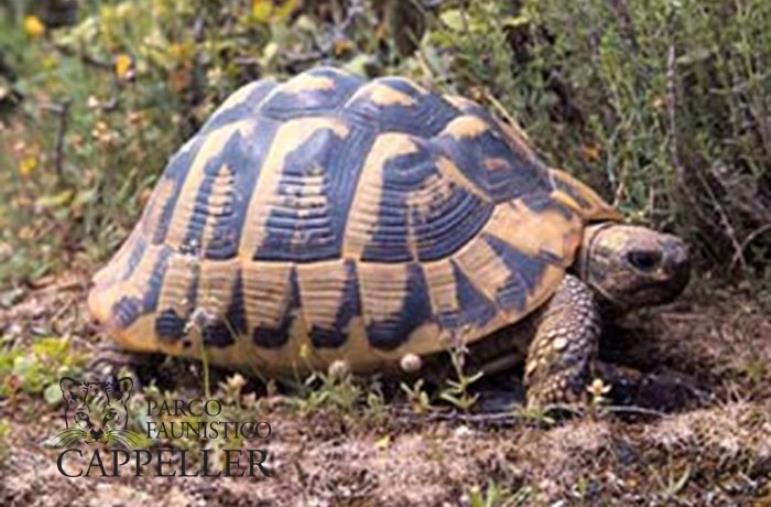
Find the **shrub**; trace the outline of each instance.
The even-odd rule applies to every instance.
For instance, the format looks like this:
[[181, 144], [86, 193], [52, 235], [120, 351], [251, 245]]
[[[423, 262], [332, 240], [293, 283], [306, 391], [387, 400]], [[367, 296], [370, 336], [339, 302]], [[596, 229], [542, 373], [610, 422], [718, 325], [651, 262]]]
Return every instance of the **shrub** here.
[[688, 239], [701, 262], [701, 269], [725, 276], [742, 273], [768, 282], [771, 256], [771, 141], [770, 108], [771, 3], [759, 0], [726, 3], [720, 0], [539, 0], [470, 2], [329, 0], [317, 2], [251, 0], [231, 2], [151, 0], [81, 3], [79, 11], [63, 13], [62, 0], [33, 3], [8, 2], [0, 29], [0, 163], [5, 169], [0, 175], [0, 285], [32, 278], [78, 261], [88, 266], [108, 256], [131, 228], [166, 160], [220, 102], [242, 83], [268, 75], [290, 75], [318, 63], [333, 63], [364, 75], [403, 73], [437, 88], [469, 95], [505, 117], [516, 118], [549, 163], [577, 173], [620, 207], [630, 220], [676, 231]]

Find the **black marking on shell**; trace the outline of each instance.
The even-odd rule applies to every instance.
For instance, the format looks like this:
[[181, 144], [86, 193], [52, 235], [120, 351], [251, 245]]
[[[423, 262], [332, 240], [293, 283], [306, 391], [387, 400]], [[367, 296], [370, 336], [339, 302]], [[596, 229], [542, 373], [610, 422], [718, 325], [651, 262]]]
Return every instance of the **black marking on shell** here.
[[231, 292], [231, 297], [223, 319], [211, 322], [207, 322], [202, 329], [203, 342], [205, 346], [226, 347], [232, 345], [237, 337], [245, 333], [247, 325], [245, 312], [241, 271], [236, 274], [236, 279]]
[[171, 253], [168, 248], [163, 247], [159, 254], [155, 264], [153, 268], [145, 290], [143, 301], [143, 308], [144, 312], [151, 312], [156, 310], [166, 270]]
[[[200, 129], [200, 134], [205, 134], [217, 129], [227, 124], [257, 116], [260, 103], [277, 85], [275, 81], [268, 79], [264, 79], [259, 81], [247, 84], [242, 88], [254, 87], [241, 102], [225, 109], [220, 108], [214, 112]], [[237, 90], [234, 95], [241, 91]]]
[[119, 329], [125, 329], [135, 322], [142, 312], [142, 302], [138, 298], [126, 296], [123, 296], [115, 302], [111, 308], [111, 313], [113, 321]]
[[[267, 232], [266, 237], [253, 256], [254, 260], [284, 260], [298, 262], [310, 262], [339, 257], [349, 210], [365, 158], [364, 154], [369, 151], [375, 136], [372, 130], [350, 125], [348, 135], [344, 138], [338, 138], [331, 129], [321, 129], [313, 134], [304, 144], [286, 155], [277, 194], [281, 202], [272, 208], [265, 225]], [[323, 198], [323, 205], [317, 202]]]
[[459, 267], [455, 261], [451, 259], [452, 272], [455, 280], [456, 292], [456, 296], [460, 309], [456, 312], [437, 315], [440, 326], [451, 328], [468, 324], [473, 324], [478, 326], [482, 326], [486, 324], [495, 316], [497, 311], [494, 303], [487, 299], [472, 283]]
[[413, 104], [409, 105], [394, 104], [390, 105], [382, 105], [375, 102], [366, 95], [357, 96], [347, 104], [342, 113], [348, 117], [353, 117], [360, 123], [364, 122], [378, 126], [380, 132], [402, 132], [411, 134], [421, 138], [427, 138], [432, 137], [441, 131], [459, 112], [440, 95], [428, 92], [422, 92], [418, 89], [407, 79], [396, 77], [384, 77], [370, 81], [367, 86], [383, 86], [405, 95], [413, 100]]
[[549, 194], [541, 192], [534, 192], [523, 197], [522, 202], [531, 210], [540, 213], [549, 210], [554, 210], [560, 213], [564, 218], [570, 220], [573, 216], [573, 212], [565, 205], [551, 197]]
[[586, 209], [591, 209], [591, 205], [581, 194], [579, 190], [567, 182], [563, 180], [558, 177], [554, 177], [553, 180], [555, 187], [559, 190], [564, 192], [572, 198], [581, 208]]
[[276, 328], [272, 328], [264, 326], [255, 327], [252, 332], [252, 339], [257, 346], [268, 348], [278, 348], [286, 344], [289, 339], [291, 326], [301, 305], [300, 295], [296, 269], [292, 268], [290, 274], [289, 295], [287, 303], [283, 312], [281, 320]]
[[[285, 120], [322, 112], [330, 112], [342, 105], [345, 101], [364, 81], [360, 78], [331, 67], [319, 67], [296, 76], [277, 88], [261, 107], [262, 114], [278, 119]], [[332, 89], [309, 90], [295, 93], [286, 90], [290, 90], [294, 80], [307, 78], [308, 76], [325, 78], [329, 78], [335, 83]]]
[[[259, 124], [260, 134], [244, 138], [240, 132], [233, 133], [218, 154], [205, 163], [203, 180], [197, 192], [184, 243], [191, 254], [197, 255], [203, 239], [203, 233], [208, 221], [214, 219], [213, 232], [205, 247], [205, 257], [209, 259], [222, 260], [231, 259], [237, 255], [245, 217], [250, 199], [261, 170], [262, 163], [277, 130], [277, 123], [262, 120]], [[208, 199], [215, 191], [226, 200], [222, 209], [215, 215]], [[228, 172], [223, 176], [220, 172], [224, 165]]]
[[185, 329], [186, 323], [184, 319], [180, 317], [174, 309], [170, 308], [164, 310], [157, 315], [154, 324], [155, 333], [159, 340], [169, 342], [174, 342], [182, 338], [185, 334]]
[[401, 309], [383, 320], [370, 322], [366, 327], [368, 341], [373, 347], [386, 350], [391, 350], [396, 348], [407, 341], [412, 331], [432, 318], [432, 311], [427, 283], [420, 264], [408, 264], [407, 269], [407, 280]]
[[[172, 157], [165, 169], [161, 180], [171, 180], [173, 184], [173, 188], [166, 203], [157, 203], [154, 205], [162, 205], [162, 209], [156, 230], [152, 231], [152, 244], [162, 244], [166, 237], [173, 214], [185, 180], [189, 172], [191, 166], [200, 149], [204, 139], [203, 136], [198, 135], [189, 141], [178, 151]], [[145, 214], [143, 219], [149, 215]], [[158, 186], [155, 191], [158, 192]]]
[[333, 327], [329, 329], [313, 326], [310, 333], [311, 340], [314, 346], [318, 348], [335, 348], [344, 344], [348, 336], [348, 327], [352, 319], [361, 315], [361, 303], [359, 295], [359, 288], [358, 279], [356, 271], [356, 264], [351, 260], [345, 260], [346, 278], [343, 294], [340, 301]]
[[[512, 150], [497, 127], [490, 125], [488, 129], [478, 135], [456, 139], [450, 134], [440, 135], [435, 141], [438, 147], [449, 156], [464, 174], [468, 178], [487, 193], [495, 203], [539, 192], [548, 192], [552, 189], [545, 167], [536, 161], [528, 159]], [[491, 159], [502, 165], [494, 168], [485, 166]]]
[[124, 272], [119, 274], [118, 280], [124, 281], [130, 278], [139, 264], [147, 248], [147, 242], [141, 233], [137, 233], [130, 252], [129, 253]]
[[509, 275], [504, 285], [498, 289], [496, 297], [498, 305], [505, 309], [515, 308], [519, 311], [524, 311], [527, 296], [533, 292], [541, 280], [547, 264], [545, 260], [525, 254], [502, 240], [489, 234], [483, 233], [482, 237], [498, 256], [509, 270]]
[[[482, 229], [492, 213], [495, 205], [484, 201], [468, 190], [457, 185], [441, 174], [429, 145], [415, 140], [418, 152], [391, 158], [383, 169], [381, 197], [378, 207], [378, 217], [374, 233], [362, 252], [362, 260], [376, 262], [402, 262], [413, 260], [413, 245], [409, 242], [414, 240], [418, 258], [421, 262], [444, 258], [458, 250]], [[449, 190], [444, 196], [435, 188], [434, 202], [418, 204], [410, 201], [418, 192], [425, 191], [431, 180], [446, 183]]]

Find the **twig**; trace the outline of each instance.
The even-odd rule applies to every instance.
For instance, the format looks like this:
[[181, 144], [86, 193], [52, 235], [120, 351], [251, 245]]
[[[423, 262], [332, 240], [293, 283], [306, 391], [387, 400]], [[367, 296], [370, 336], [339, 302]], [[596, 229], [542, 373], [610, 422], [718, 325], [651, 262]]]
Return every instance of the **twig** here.
[[[510, 425], [528, 420], [528, 418], [512, 411], [494, 412], [471, 414], [454, 411], [433, 411], [421, 416], [410, 410], [403, 410], [395, 409], [396, 415], [423, 422], [459, 422], [473, 424], [483, 424]], [[636, 406], [604, 405], [601, 409], [614, 414], [630, 414], [660, 418], [665, 418], [668, 414], [657, 410]], [[545, 407], [546, 411], [555, 410], [562, 410], [578, 417], [586, 416], [586, 411], [573, 406], [555, 404]]]
[[55, 149], [55, 162], [54, 166], [57, 177], [60, 182], [63, 180], [64, 148], [64, 140], [68, 126], [69, 109], [71, 104], [69, 100], [63, 102], [58, 104], [48, 106], [48, 109], [56, 114], [59, 118], [59, 124], [57, 134]]
[[670, 146], [670, 153], [676, 173], [678, 187], [682, 191], [687, 193], [688, 199], [692, 201], [691, 195], [687, 190], [685, 169], [680, 159], [678, 150], [679, 142], [678, 132], [676, 119], [677, 97], [677, 90], [676, 49], [673, 43], [669, 46], [667, 64], [667, 98], [666, 102], [671, 139]]
[[749, 244], [753, 242], [755, 238], [766, 232], [771, 231], [771, 223], [767, 223], [748, 234], [739, 246], [739, 247], [735, 252], [732, 258], [730, 271], [732, 271], [735, 267], [738, 262], [743, 261], [743, 254]]

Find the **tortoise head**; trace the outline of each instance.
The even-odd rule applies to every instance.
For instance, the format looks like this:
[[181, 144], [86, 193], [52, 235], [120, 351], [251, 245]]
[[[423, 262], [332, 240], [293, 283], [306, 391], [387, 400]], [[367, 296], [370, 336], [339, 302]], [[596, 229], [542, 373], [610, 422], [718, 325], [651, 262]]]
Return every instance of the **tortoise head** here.
[[611, 223], [601, 223], [586, 228], [579, 258], [578, 271], [582, 279], [600, 294], [611, 306], [621, 310], [628, 310], [643, 306], [667, 303], [675, 299], [685, 287], [689, 279], [690, 263], [687, 245], [677, 236], [661, 233], [644, 227]]

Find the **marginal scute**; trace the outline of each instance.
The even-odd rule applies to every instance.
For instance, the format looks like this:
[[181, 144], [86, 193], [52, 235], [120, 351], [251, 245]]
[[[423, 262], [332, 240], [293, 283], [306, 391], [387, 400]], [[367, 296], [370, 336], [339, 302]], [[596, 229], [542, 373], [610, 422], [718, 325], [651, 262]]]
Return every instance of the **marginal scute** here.
[[124, 296], [115, 302], [111, 309], [115, 326], [119, 329], [126, 329], [140, 316], [143, 311], [143, 306], [141, 301], [137, 297]]
[[176, 340], [182, 337], [189, 318], [196, 306], [200, 276], [200, 264], [197, 259], [189, 255], [173, 255], [169, 259], [157, 307], [159, 315], [156, 319], [155, 328], [159, 338]]
[[585, 184], [565, 172], [550, 168], [549, 175], [555, 188], [553, 199], [576, 211], [587, 221], [596, 221], [601, 220], [620, 221], [624, 218], [617, 210], [608, 204], [593, 190]]
[[451, 261], [456, 290], [456, 298], [459, 303], [462, 312], [457, 320], [452, 327], [470, 324], [481, 327], [487, 324], [497, 314], [497, 309], [492, 301], [486, 298], [484, 295], [472, 281], [472, 275], [464, 273], [456, 261]]
[[242, 266], [242, 278], [246, 319], [251, 327], [250, 336], [256, 346], [267, 348], [277, 348], [287, 343], [291, 326], [301, 305], [296, 269], [290, 264], [257, 263], [249, 262]]
[[204, 346], [226, 347], [232, 345], [239, 336], [245, 334], [247, 327], [243, 296], [243, 285], [240, 271], [236, 270], [231, 276], [232, 280], [230, 295], [224, 312], [220, 310], [213, 319], [207, 319], [202, 326], [201, 332]]
[[509, 309], [513, 306], [519, 311], [524, 311], [526, 298], [534, 292], [539, 284], [547, 263], [546, 259], [529, 256], [506, 242], [489, 234], [483, 234], [483, 238], [500, 259], [506, 266], [509, 272], [508, 276], [504, 284], [499, 288], [496, 296], [500, 306], [505, 309]]
[[413, 330], [431, 318], [431, 309], [427, 285], [420, 264], [394, 264], [360, 263], [359, 279], [367, 336], [370, 344], [377, 349], [392, 350], [403, 344]]
[[298, 280], [303, 307], [303, 313], [310, 330], [311, 343], [318, 348], [336, 348], [344, 344], [349, 334], [349, 326], [354, 318], [361, 316], [361, 306], [356, 265], [352, 260], [345, 260], [298, 265]]
[[185, 334], [186, 321], [178, 315], [176, 311], [172, 308], [167, 308], [159, 313], [155, 321], [154, 328], [156, 334], [161, 341], [176, 341], [182, 338]]

